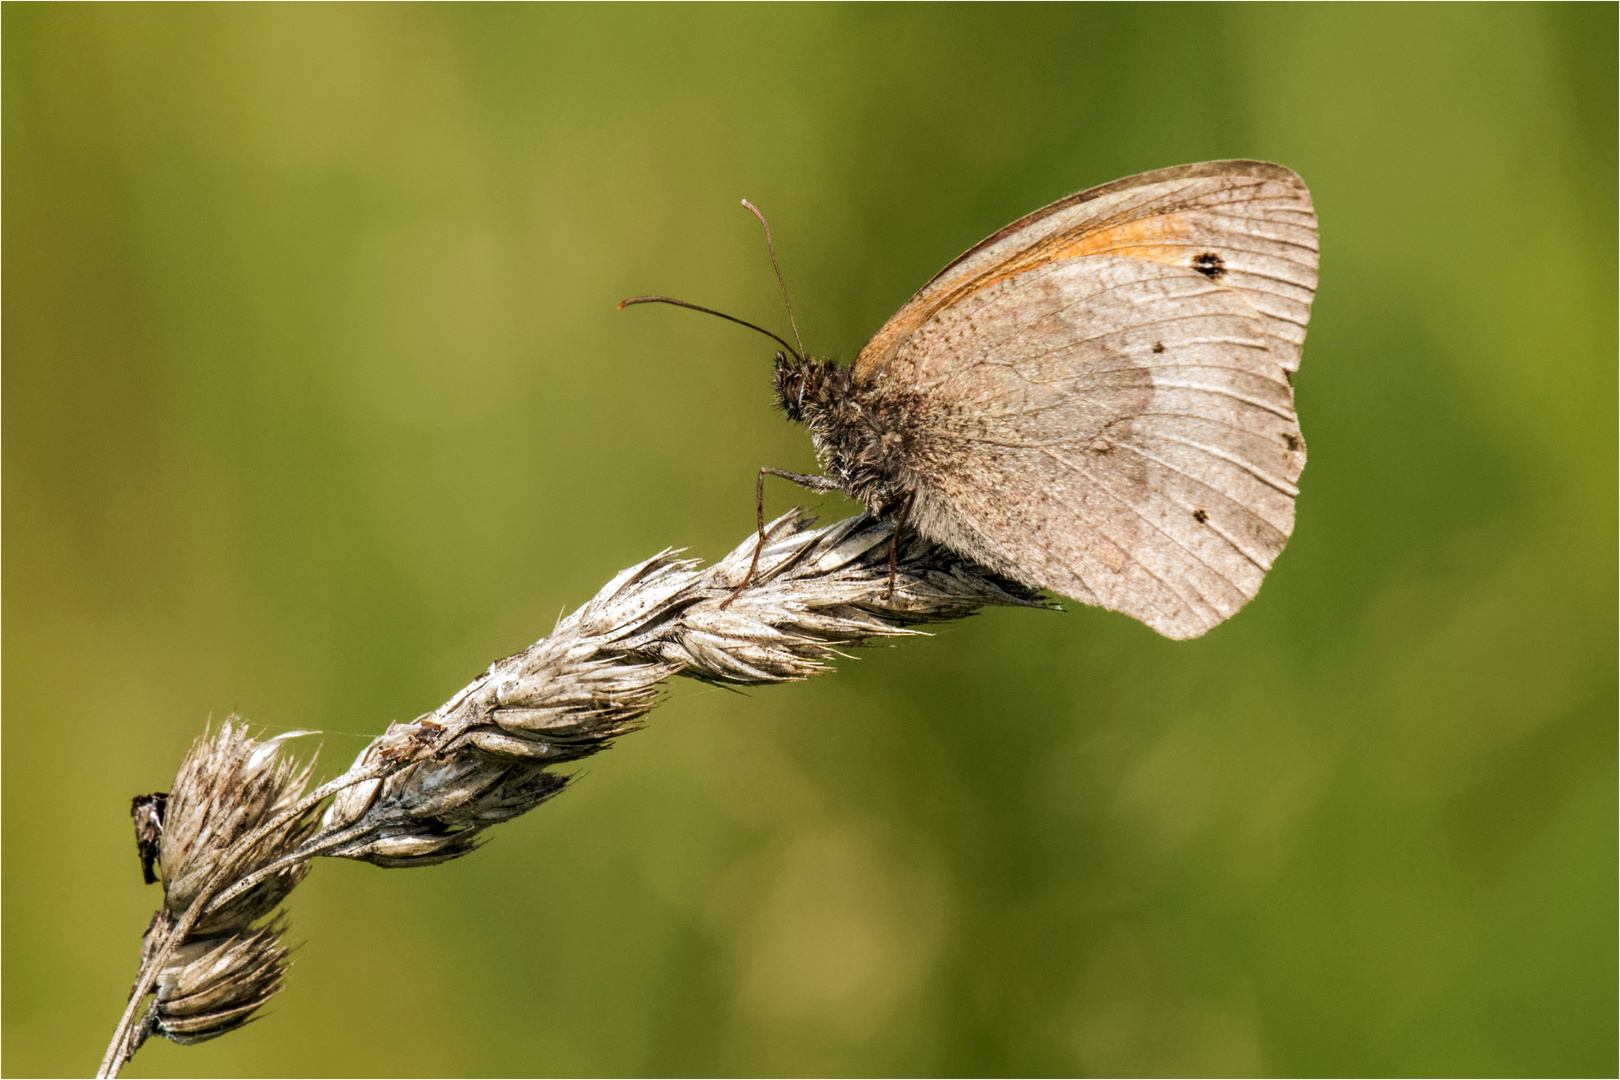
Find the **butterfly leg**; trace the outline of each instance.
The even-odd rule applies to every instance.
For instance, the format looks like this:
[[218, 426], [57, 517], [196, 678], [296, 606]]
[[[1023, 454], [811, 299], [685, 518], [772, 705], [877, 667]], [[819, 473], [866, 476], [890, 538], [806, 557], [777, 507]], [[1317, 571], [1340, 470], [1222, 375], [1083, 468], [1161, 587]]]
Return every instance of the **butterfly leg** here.
[[898, 550], [901, 543], [903, 533], [908, 524], [915, 497], [915, 493], [907, 497], [902, 509], [894, 516], [889, 556], [889, 571], [888, 584], [880, 599], [887, 600], [893, 597], [896, 587], [898, 563]]
[[743, 581], [719, 606], [723, 609], [729, 607], [739, 594], [752, 583], [757, 573], [759, 561], [765, 542], [765, 522], [763, 501], [765, 476], [770, 475], [781, 477], [818, 493], [842, 490], [838, 482], [826, 477], [795, 473], [769, 467], [762, 467], [757, 474], [756, 485], [756, 508], [757, 540], [749, 570]]

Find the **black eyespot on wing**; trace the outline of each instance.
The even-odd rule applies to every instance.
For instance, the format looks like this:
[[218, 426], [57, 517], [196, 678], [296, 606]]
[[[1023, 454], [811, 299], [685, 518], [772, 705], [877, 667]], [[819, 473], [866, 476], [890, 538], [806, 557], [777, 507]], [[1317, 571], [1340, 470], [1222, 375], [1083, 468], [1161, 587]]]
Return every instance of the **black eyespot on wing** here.
[[1209, 518], [1207, 511], [1202, 508], [1194, 509], [1193, 516], [1200, 524], [1207, 523]]
[[1298, 436], [1291, 433], [1285, 433], [1282, 438], [1288, 450], [1298, 452], [1302, 447], [1302, 443]]
[[1218, 253], [1206, 252], [1195, 256], [1192, 262], [1192, 267], [1198, 272], [1212, 280], [1217, 280], [1226, 273], [1224, 261]]
[[1165, 352], [1166, 348], [1162, 341], [1160, 342], [1155, 342], [1152, 348], [1152, 352], [1156, 354], [1161, 354]]

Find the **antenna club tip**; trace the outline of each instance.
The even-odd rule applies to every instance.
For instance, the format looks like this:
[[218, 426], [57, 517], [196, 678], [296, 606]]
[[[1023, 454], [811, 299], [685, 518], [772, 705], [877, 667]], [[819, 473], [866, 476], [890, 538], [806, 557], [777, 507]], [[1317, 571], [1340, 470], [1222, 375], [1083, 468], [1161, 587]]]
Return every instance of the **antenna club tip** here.
[[616, 310], [622, 311], [625, 307], [628, 301], [626, 300], [621, 300], [616, 306]]

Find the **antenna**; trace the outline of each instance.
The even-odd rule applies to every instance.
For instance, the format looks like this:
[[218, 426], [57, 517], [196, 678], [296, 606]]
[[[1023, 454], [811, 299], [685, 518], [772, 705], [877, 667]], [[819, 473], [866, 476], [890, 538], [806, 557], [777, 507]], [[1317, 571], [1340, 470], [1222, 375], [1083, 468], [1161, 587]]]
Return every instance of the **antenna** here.
[[689, 309], [708, 314], [739, 324], [771, 338], [780, 344], [797, 359], [803, 362], [804, 355], [776, 334], [745, 320], [705, 307], [665, 296], [655, 295], [647, 295], [628, 298], [616, 305], [619, 311], [629, 306], [646, 303], [662, 303]]
[[799, 353], [802, 357], [804, 350], [802, 341], [790, 303], [787, 288], [774, 251], [774, 243], [768, 221], [760, 210], [759, 210], [745, 198], [741, 202], [760, 222], [765, 232], [770, 258], [780, 287], [787, 312], [796, 340], [799, 344]]

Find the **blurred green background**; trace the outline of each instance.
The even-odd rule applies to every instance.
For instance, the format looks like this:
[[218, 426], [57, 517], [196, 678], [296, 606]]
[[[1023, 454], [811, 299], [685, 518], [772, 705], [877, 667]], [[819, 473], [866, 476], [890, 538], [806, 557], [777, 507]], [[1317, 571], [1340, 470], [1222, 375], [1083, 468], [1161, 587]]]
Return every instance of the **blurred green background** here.
[[1236, 155], [1286, 162], [1312, 185], [1323, 227], [1323, 279], [1297, 392], [1310, 452], [1295, 537], [1255, 604], [1202, 640], [1176, 645], [1115, 614], [992, 612], [798, 685], [738, 694], [681, 684], [644, 730], [591, 762], [581, 783], [462, 862], [408, 873], [323, 861], [289, 904], [300, 948], [288, 989], [260, 1024], [203, 1047], [148, 1046], [129, 1075], [932, 1074], [1608, 1074], [1616, 1071], [1616, 7], [9, 6], [4, 7], [4, 1072], [88, 1075], [118, 1015], [157, 890], [142, 887], [126, 810], [130, 795], [166, 787], [191, 739], [233, 709], [270, 728], [320, 727], [331, 773], [388, 723], [427, 711], [632, 562], [671, 544], [714, 559], [751, 529], [754, 469], [812, 467], [808, 439], [771, 408], [768, 344], [732, 326], [674, 310], [614, 311], [620, 297], [657, 290], [783, 325], [749, 197], [770, 213], [808, 343], [846, 359], [914, 289], [968, 244], [1050, 199], [1140, 170]]

